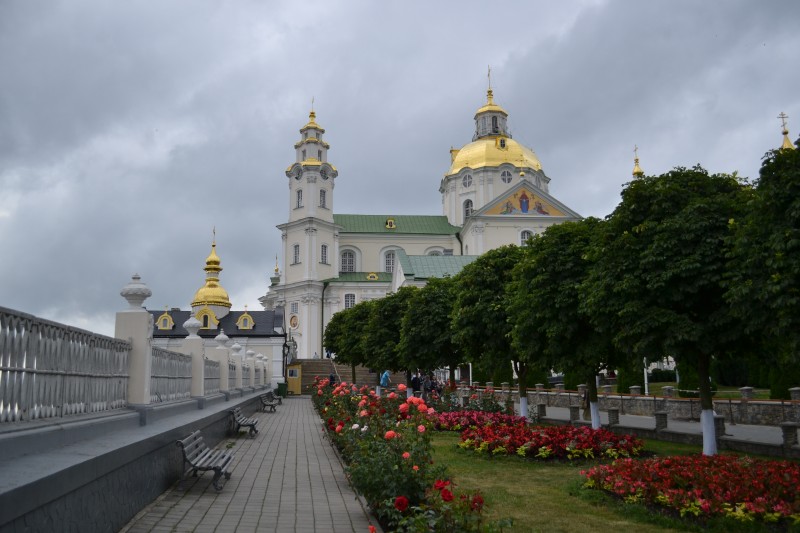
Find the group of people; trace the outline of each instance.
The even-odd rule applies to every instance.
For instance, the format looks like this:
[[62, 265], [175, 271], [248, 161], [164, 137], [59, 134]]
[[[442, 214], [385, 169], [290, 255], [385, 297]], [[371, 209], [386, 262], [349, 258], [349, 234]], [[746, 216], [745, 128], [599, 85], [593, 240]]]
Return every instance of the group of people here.
[[[411, 380], [411, 388], [415, 396], [419, 396], [426, 400], [431, 393], [441, 394], [443, 389], [443, 385], [434, 374], [428, 374], [417, 371], [413, 373]], [[381, 388], [388, 388], [392, 382], [391, 377], [391, 371], [385, 370], [381, 375], [379, 382]]]

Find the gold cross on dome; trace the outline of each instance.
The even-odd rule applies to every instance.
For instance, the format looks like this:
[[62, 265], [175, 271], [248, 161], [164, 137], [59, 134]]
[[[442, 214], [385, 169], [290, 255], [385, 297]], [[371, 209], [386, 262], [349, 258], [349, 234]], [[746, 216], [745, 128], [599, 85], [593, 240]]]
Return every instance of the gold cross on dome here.
[[635, 145], [634, 150], [635, 158], [639, 159], [638, 158], [638, 147], [639, 146]]
[[488, 82], [488, 87], [491, 91], [491, 68], [492, 67], [488, 66], [487, 74]]
[[777, 118], [781, 119], [782, 123], [782, 129], [785, 130], [786, 130], [786, 119], [790, 117], [783, 112], [781, 112], [778, 116]]

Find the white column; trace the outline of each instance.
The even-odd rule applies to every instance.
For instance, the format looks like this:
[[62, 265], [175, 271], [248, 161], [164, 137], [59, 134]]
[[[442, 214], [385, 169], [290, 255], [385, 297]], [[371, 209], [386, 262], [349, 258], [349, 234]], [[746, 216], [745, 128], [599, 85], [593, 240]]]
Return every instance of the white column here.
[[152, 355], [151, 348], [153, 329], [153, 316], [142, 307], [143, 301], [153, 294], [142, 281], [138, 274], [134, 274], [130, 283], [124, 287], [120, 293], [129, 303], [129, 308], [116, 314], [115, 337], [131, 342], [132, 346], [128, 362], [128, 405], [150, 405], [150, 394]]
[[249, 368], [251, 369], [249, 377], [249, 383], [246, 384], [246, 386], [255, 387], [255, 371], [256, 365], [255, 352], [252, 350], [247, 350], [246, 355], [246, 362]]
[[238, 343], [234, 343], [231, 348], [232, 355], [231, 356], [235, 366], [235, 388], [239, 389], [243, 389], [243, 380], [242, 365], [243, 361], [242, 348]]
[[202, 397], [205, 395], [204, 386], [204, 371], [205, 367], [204, 362], [204, 345], [203, 341], [197, 334], [202, 325], [193, 315], [182, 325], [190, 333], [184, 340], [181, 347], [181, 353], [192, 356], [192, 370], [191, 397]]
[[214, 351], [214, 359], [220, 364], [220, 383], [219, 390], [222, 392], [229, 390], [229, 359], [230, 355], [226, 344], [229, 340], [222, 329], [215, 339], [218, 344]]

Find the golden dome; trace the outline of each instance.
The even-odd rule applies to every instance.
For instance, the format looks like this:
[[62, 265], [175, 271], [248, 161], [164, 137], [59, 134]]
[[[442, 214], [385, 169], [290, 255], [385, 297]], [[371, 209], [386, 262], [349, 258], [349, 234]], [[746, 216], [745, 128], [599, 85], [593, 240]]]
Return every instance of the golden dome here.
[[215, 305], [229, 308], [233, 305], [230, 302], [228, 294], [224, 288], [220, 286], [217, 280], [208, 279], [205, 285], [197, 291], [191, 305], [193, 307], [207, 305], [211, 306]]
[[309, 114], [309, 122], [304, 126], [300, 129], [300, 133], [309, 129], [315, 129], [320, 130], [323, 134], [325, 130], [316, 122], [316, 113], [312, 110]]
[[232, 306], [227, 292], [219, 283], [219, 274], [222, 270], [220, 259], [216, 253], [216, 245], [213, 241], [211, 252], [206, 259], [206, 266], [204, 269], [206, 272], [206, 283], [196, 292], [191, 305], [192, 307], [206, 305], [213, 306], [211, 305], [221, 306], [229, 308]]
[[510, 138], [504, 137], [491, 136], [482, 138], [468, 144], [454, 154], [451, 166], [446, 175], [452, 175], [467, 167], [473, 169], [488, 167], [496, 167], [504, 163], [509, 163], [518, 168], [530, 168], [536, 170], [542, 170], [541, 163], [533, 151]]
[[508, 116], [508, 114], [503, 108], [498, 105], [494, 103], [493, 96], [493, 92], [491, 88], [487, 90], [487, 103], [476, 111], [475, 117], [483, 113], [490, 112], [494, 112], [501, 113], [506, 116]]

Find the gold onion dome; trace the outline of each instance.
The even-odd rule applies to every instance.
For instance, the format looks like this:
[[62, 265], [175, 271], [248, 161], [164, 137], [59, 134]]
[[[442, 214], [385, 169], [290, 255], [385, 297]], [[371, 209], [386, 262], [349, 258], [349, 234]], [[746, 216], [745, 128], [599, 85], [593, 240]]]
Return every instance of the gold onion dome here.
[[466, 145], [455, 154], [450, 168], [447, 174], [451, 175], [457, 173], [464, 168], [477, 169], [487, 167], [496, 167], [504, 163], [509, 163], [518, 168], [528, 168], [541, 171], [542, 167], [538, 158], [533, 151], [510, 138], [503, 137], [506, 148], [502, 148], [496, 137], [483, 137]]
[[789, 137], [789, 133], [786, 121], [788, 117], [784, 112], [781, 112], [777, 118], [781, 119], [782, 123], [782, 128], [783, 140], [782, 144], [781, 149], [788, 149], [792, 150], [796, 148], [792, 143]]
[[302, 132], [309, 129], [316, 129], [322, 131], [324, 134], [324, 130], [316, 121], [316, 116], [315, 111], [311, 110], [309, 114], [309, 121], [300, 131]]
[[207, 272], [205, 285], [196, 292], [191, 305], [192, 307], [205, 305], [212, 306], [232, 307], [227, 291], [220, 285], [218, 275], [222, 270], [220, 259], [215, 252], [216, 244], [212, 242], [212, 248], [211, 252], [207, 258], [205, 270]]

